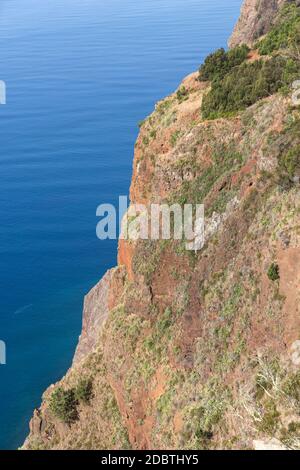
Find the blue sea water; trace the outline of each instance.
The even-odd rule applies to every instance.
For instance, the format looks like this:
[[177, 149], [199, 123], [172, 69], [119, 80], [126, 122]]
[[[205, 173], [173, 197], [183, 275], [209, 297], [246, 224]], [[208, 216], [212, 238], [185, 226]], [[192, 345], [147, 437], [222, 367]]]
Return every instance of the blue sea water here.
[[96, 237], [96, 207], [102, 202], [117, 203], [119, 195], [128, 194], [131, 175], [134, 142], [138, 132], [137, 123], [151, 112], [156, 101], [174, 90], [184, 76], [196, 69], [208, 53], [220, 46], [224, 46], [238, 16], [241, 0], [0, 0], [0, 78], [7, 84], [7, 104], [0, 107], [0, 337], [7, 344], [7, 365], [0, 365], [0, 449], [18, 448], [28, 432], [28, 423], [33, 410], [40, 402], [42, 393], [48, 385], [58, 380], [70, 365], [80, 331], [83, 296], [116, 261], [117, 241], [100, 242]]

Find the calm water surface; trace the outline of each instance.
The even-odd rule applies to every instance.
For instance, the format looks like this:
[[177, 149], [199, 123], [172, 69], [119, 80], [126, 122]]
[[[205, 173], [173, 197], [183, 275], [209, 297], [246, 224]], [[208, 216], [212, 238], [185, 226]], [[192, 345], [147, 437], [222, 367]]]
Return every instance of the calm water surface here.
[[28, 422], [34, 407], [39, 405], [42, 393], [49, 384], [58, 380], [70, 365], [80, 330], [83, 296], [116, 260], [117, 242], [99, 242], [95, 235], [97, 205], [104, 202], [116, 203], [119, 194], [127, 194], [130, 182], [134, 142], [137, 135], [137, 123], [151, 112], [156, 101], [173, 91], [184, 76], [196, 69], [207, 54], [218, 47], [224, 46], [238, 15], [242, 0], [0, 0], [0, 80], [5, 80], [8, 94], [6, 106], [0, 106], [0, 221], [0, 339], [7, 343], [7, 366], [0, 366], [0, 448], [15, 448], [21, 444], [28, 431]]

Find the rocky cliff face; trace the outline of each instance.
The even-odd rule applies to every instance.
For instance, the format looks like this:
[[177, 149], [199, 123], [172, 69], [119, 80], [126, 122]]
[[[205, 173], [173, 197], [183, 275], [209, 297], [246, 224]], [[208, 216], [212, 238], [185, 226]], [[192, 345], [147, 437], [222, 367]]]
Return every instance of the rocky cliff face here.
[[[45, 391], [41, 408], [35, 411], [24, 449], [194, 449], [295, 448], [299, 446], [299, 421], [300, 399], [299, 352], [300, 238], [299, 223], [300, 197], [297, 173], [300, 137], [300, 119], [298, 108], [292, 106], [290, 93], [272, 93], [233, 114], [208, 120], [202, 118], [203, 104], [211, 90], [210, 81], [199, 81], [197, 72], [188, 76], [175, 93], [158, 103], [153, 114], [144, 121], [135, 148], [131, 195], [131, 203], [174, 202], [204, 202], [206, 210], [206, 240], [204, 248], [197, 253], [186, 251], [183, 241], [119, 241], [119, 266], [108, 272], [86, 298], [84, 307], [83, 330], [73, 365], [61, 382]], [[254, 36], [267, 31], [267, 22], [257, 30], [261, 8], [268, 8], [272, 17], [279, 1], [260, 2], [246, 1], [232, 44], [252, 41]], [[250, 51], [241, 68], [250, 66], [252, 71], [269, 59], [262, 60], [257, 51]], [[247, 29], [245, 22], [247, 7], [250, 16]]]
[[280, 8], [285, 4], [289, 2], [289, 0], [244, 0], [242, 7], [241, 14], [233, 33], [229, 41], [230, 47], [234, 47], [240, 44], [244, 43], [251, 45], [260, 37], [268, 32]]

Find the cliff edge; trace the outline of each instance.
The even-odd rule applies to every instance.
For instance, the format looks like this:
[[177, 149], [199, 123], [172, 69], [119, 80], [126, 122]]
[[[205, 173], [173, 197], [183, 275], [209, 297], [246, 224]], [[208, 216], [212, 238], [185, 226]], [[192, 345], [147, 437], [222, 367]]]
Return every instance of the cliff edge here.
[[199, 252], [187, 251], [182, 240], [119, 240], [118, 267], [109, 271], [85, 299], [82, 333], [73, 364], [63, 379], [45, 392], [41, 407], [34, 413], [23, 449], [298, 449], [300, 445], [300, 231], [299, 227], [300, 199], [300, 114], [292, 83], [299, 78], [300, 9], [297, 1], [263, 0], [246, 0], [230, 43], [231, 51], [220, 49], [208, 57], [198, 72], [190, 74], [174, 93], [157, 104], [154, 111], [142, 124], [135, 147], [134, 164], [130, 193], [131, 204], [172, 203], [205, 203], [205, 245]]
[[242, 5], [241, 14], [233, 33], [229, 41], [229, 46], [234, 47], [243, 43], [244, 43], [250, 46], [262, 36], [268, 32], [281, 7], [290, 1], [288, 0], [244, 0]]

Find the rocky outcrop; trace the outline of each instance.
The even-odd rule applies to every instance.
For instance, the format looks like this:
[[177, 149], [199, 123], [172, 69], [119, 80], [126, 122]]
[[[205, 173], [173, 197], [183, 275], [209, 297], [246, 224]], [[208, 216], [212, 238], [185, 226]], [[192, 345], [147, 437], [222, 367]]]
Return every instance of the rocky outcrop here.
[[289, 0], [244, 0], [241, 11], [241, 14], [233, 33], [229, 41], [229, 46], [234, 47], [244, 43], [250, 46], [260, 37], [268, 32], [279, 10], [284, 4], [289, 2]]
[[95, 349], [100, 336], [101, 331], [109, 313], [109, 292], [112, 275], [112, 270], [107, 272], [101, 280], [88, 294], [84, 299], [82, 331], [74, 357], [73, 366], [81, 361]]

